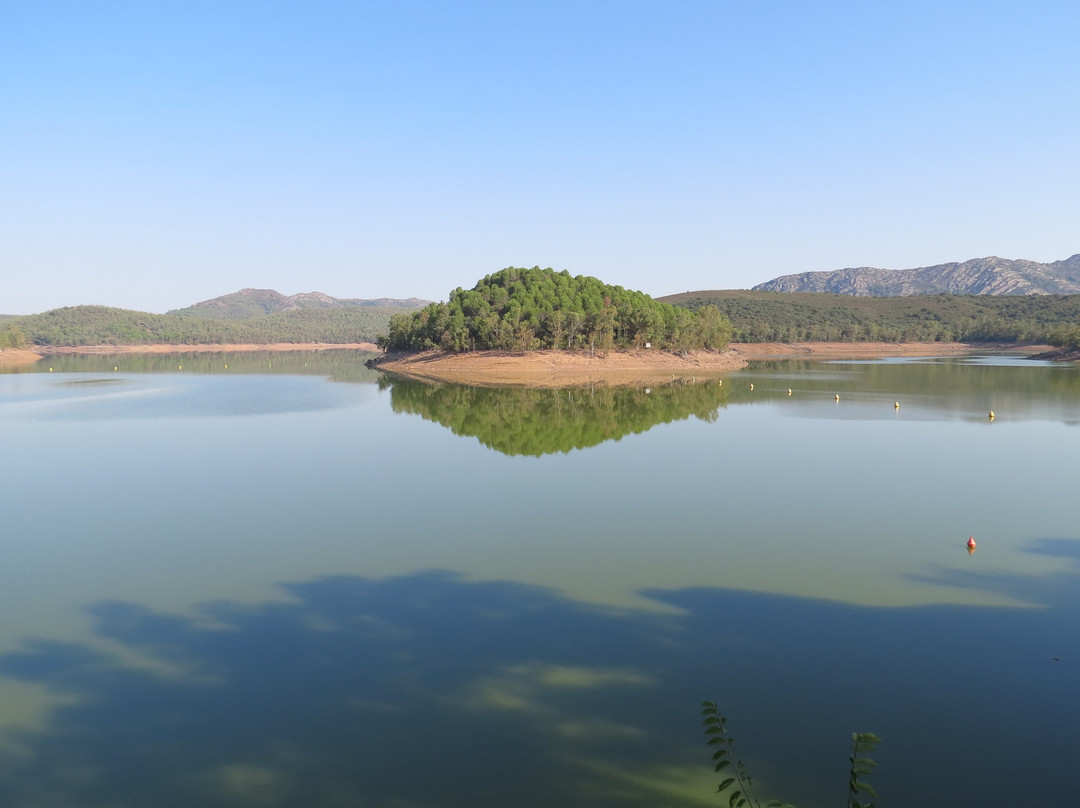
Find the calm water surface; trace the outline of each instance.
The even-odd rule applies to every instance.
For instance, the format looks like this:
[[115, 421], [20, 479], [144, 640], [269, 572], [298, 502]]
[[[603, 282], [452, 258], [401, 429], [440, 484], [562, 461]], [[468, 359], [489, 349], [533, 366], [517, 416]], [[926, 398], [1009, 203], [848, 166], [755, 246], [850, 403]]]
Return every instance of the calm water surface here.
[[762, 363], [717, 380], [687, 379], [648, 388], [535, 391], [436, 386], [379, 376], [348, 354], [49, 358], [29, 372], [0, 375], [0, 415], [5, 477], [0, 493], [4, 545], [0, 598], [0, 804], [7, 806], [719, 806], [697, 710], [702, 698], [720, 702], [763, 798], [778, 797], [804, 807], [843, 805], [850, 732], [871, 729], [884, 738], [873, 779], [885, 806], [1076, 804], [1080, 790], [1067, 764], [1080, 749], [1073, 729], [1080, 721], [1080, 501], [1076, 496], [1080, 432], [1080, 375], [1075, 367], [1008, 358]]

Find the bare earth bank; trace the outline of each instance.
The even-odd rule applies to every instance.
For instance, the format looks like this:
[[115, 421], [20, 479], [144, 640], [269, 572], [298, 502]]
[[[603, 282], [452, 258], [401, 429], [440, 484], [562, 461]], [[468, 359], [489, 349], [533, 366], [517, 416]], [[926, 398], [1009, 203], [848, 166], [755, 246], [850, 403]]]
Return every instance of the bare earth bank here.
[[435, 351], [411, 354], [388, 355], [376, 361], [377, 368], [417, 378], [482, 384], [554, 387], [596, 383], [613, 385], [657, 381], [674, 376], [711, 378], [744, 367], [749, 359], [900, 356], [961, 355], [982, 350], [1014, 350], [1023, 355], [1039, 352], [1043, 346], [974, 345], [963, 343], [814, 343], [791, 344], [769, 343], [732, 344], [727, 351], [720, 353], [704, 351], [674, 353], [652, 350], [611, 351], [604, 354], [597, 353], [561, 351], [507, 352], [493, 351], [451, 354]]
[[33, 351], [16, 349], [0, 349], [0, 369], [32, 364], [47, 355], [94, 355], [204, 353], [315, 351], [334, 350], [354, 350], [362, 352], [379, 353], [380, 349], [375, 344], [365, 342], [348, 344], [311, 343], [240, 344], [186, 345], [161, 344], [120, 346], [116, 345], [81, 346], [38, 346]]
[[[734, 343], [723, 354], [704, 351], [675, 354], [654, 350], [620, 351], [591, 355], [586, 352], [544, 351], [524, 353], [502, 352], [477, 352], [466, 354], [443, 354], [439, 352], [382, 357], [377, 364], [380, 368], [416, 377], [488, 384], [511, 384], [535, 386], [566, 386], [592, 383], [627, 384], [680, 376], [715, 376], [743, 367], [749, 359], [849, 357], [956, 355], [991, 350], [1030, 355], [1049, 350], [1049, 346], [951, 343]], [[165, 345], [40, 347], [34, 351], [14, 349], [0, 350], [0, 367], [7, 368], [34, 363], [47, 354], [133, 354], [348, 350], [379, 352], [374, 344], [280, 343], [274, 344]]]

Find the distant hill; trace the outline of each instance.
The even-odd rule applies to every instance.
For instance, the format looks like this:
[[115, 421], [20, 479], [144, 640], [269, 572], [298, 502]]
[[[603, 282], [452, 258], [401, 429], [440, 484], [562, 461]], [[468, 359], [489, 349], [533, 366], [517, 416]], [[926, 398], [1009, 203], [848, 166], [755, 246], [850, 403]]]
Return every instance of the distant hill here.
[[405, 300], [385, 298], [373, 299], [340, 299], [318, 292], [302, 293], [290, 296], [286, 296], [274, 290], [246, 288], [237, 292], [197, 303], [186, 308], [169, 311], [171, 315], [191, 316], [213, 319], [241, 320], [300, 309], [377, 308], [400, 310], [420, 309], [431, 301], [414, 298]]
[[342, 344], [373, 342], [387, 331], [392, 313], [402, 308], [356, 306], [329, 308], [300, 308], [241, 319], [230, 319], [171, 314], [156, 314], [99, 306], [77, 306], [51, 310], [40, 314], [20, 316], [4, 322], [18, 329], [29, 344], [38, 346], [137, 345], [160, 343], [178, 345], [245, 343], [258, 344], [281, 343], [309, 343]]
[[753, 287], [754, 291], [793, 292], [819, 292], [846, 295], [882, 297], [943, 294], [970, 295], [1060, 295], [1080, 293], [1080, 253], [1067, 259], [1047, 264], [1021, 259], [1016, 260], [991, 257], [906, 270], [889, 270], [870, 267], [848, 268], [831, 271], [807, 272], [782, 276]]

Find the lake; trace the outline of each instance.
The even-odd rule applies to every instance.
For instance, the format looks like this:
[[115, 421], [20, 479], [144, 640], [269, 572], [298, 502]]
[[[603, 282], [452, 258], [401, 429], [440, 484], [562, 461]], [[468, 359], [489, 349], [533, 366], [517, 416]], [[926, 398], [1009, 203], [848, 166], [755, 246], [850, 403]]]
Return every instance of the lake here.
[[841, 361], [770, 361], [713, 379], [678, 379], [652, 386], [541, 391], [424, 384], [367, 370], [355, 353], [49, 357], [28, 370], [0, 375], [4, 468], [0, 659], [0, 804], [13, 807], [330, 806], [721, 806], [698, 705], [718, 701], [762, 800], [777, 798], [807, 808], [844, 805], [851, 732], [872, 731], [883, 737], [871, 781], [885, 806], [1048, 806], [1080, 803], [1069, 763], [1080, 748], [1080, 497], [1080, 374], [1075, 366], [998, 356]]

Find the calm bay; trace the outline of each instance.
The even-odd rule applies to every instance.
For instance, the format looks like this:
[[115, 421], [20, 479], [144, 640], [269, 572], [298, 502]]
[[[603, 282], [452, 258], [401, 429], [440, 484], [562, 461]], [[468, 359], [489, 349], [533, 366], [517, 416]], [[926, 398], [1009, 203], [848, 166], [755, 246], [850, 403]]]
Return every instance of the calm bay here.
[[11, 806], [383, 806], [720, 805], [697, 705], [705, 698], [719, 702], [762, 796], [816, 808], [844, 803], [850, 733], [869, 730], [883, 737], [873, 781], [885, 805], [1060, 805], [1080, 798], [1065, 764], [1076, 750], [1080, 648], [1080, 521], [1076, 469], [1080, 446], [1080, 377], [1076, 367], [1001, 356], [840, 361], [763, 361], [718, 380], [682, 379], [648, 387], [537, 390], [431, 385], [368, 371], [356, 354], [48, 358], [28, 371], [0, 375], [0, 415], [5, 463], [0, 641], [0, 804]]

